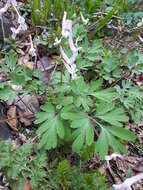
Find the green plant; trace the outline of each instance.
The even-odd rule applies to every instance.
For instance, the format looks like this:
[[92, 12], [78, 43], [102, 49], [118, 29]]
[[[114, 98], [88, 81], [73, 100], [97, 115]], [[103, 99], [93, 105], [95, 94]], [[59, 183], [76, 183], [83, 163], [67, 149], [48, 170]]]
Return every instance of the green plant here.
[[70, 170], [67, 160], [63, 160], [63, 161], [59, 163], [57, 170], [57, 176], [59, 185], [61, 185], [63, 189], [65, 188], [69, 188], [67, 187], [71, 184], [70, 177]]
[[[64, 14], [64, 10], [65, 11], [67, 12], [69, 17], [71, 17], [76, 11], [76, 1], [74, 0], [71, 1], [67, 0], [59, 1], [61, 0], [48, 0], [50, 1], [44, 0], [43, 3], [39, 0], [29, 0], [31, 8], [31, 17], [32, 25], [40, 25], [45, 26], [48, 18], [50, 22], [51, 17], [55, 19], [60, 19], [60, 22]], [[70, 5], [70, 10], [69, 7], [69, 3]]]
[[7, 141], [9, 142], [0, 142], [0, 167], [2, 172], [10, 186], [10, 187], [15, 188], [19, 187], [21, 190], [26, 183], [29, 177], [31, 185], [36, 188], [34, 189], [38, 189], [42, 186], [43, 186], [47, 185], [44, 179], [45, 175], [46, 177], [46, 173], [44, 170], [44, 166], [45, 168], [47, 164], [46, 161], [46, 153], [42, 150], [38, 150], [34, 151], [33, 146], [32, 144], [25, 144], [17, 149], [13, 148], [12, 141]]
[[[59, 80], [59, 84], [56, 84], [56, 87], [53, 93], [52, 99], [48, 101], [45, 105], [41, 106], [42, 112], [36, 114], [37, 119], [35, 122], [36, 124], [43, 123], [37, 131], [37, 134], [42, 134], [42, 136], [40, 144], [48, 149], [54, 148], [58, 145], [58, 141], [63, 139], [64, 140], [72, 141], [74, 143], [72, 145], [73, 151], [78, 152], [81, 150], [84, 145], [90, 146], [94, 141], [94, 132], [96, 136], [97, 134], [96, 130], [100, 130], [100, 135], [97, 142], [95, 144], [95, 152], [99, 152], [102, 160], [107, 153], [109, 145], [113, 147], [115, 152], [125, 152], [125, 147], [117, 141], [121, 138], [121, 139], [125, 140], [132, 140], [136, 138], [129, 130], [122, 128], [122, 122], [127, 122], [128, 118], [125, 114], [123, 107], [115, 104], [114, 99], [117, 95], [114, 89], [110, 88], [105, 90], [101, 90], [102, 80], [99, 80], [90, 84], [85, 83], [82, 77], [78, 77], [78, 78], [70, 83], [63, 78], [63, 82], [62, 86]], [[118, 137], [118, 140], [114, 138], [114, 136]], [[102, 144], [104, 144], [104, 150]]]
[[[75, 25], [73, 32], [74, 39], [80, 32], [79, 46], [82, 47], [77, 59], [76, 64], [79, 71], [77, 79], [71, 81], [68, 73], [66, 72], [62, 74], [58, 73], [54, 76], [52, 86], [53, 90], [48, 89], [47, 94], [48, 102], [41, 106], [42, 112], [36, 114], [36, 119], [35, 124], [42, 124], [37, 131], [37, 134], [42, 134], [40, 144], [48, 149], [55, 148], [62, 142], [68, 141], [72, 143], [72, 150], [75, 152], [80, 153], [85, 146], [94, 146], [94, 153], [99, 153], [102, 160], [106, 154], [107, 156], [109, 145], [113, 148], [115, 152], [120, 152], [125, 153], [126, 151], [125, 146], [121, 145], [126, 141], [135, 140], [135, 135], [127, 129], [123, 128], [123, 125], [128, 122], [129, 118], [127, 115], [128, 112], [120, 102], [120, 96], [118, 92], [116, 92], [116, 88], [107, 88], [103, 90], [105, 78], [107, 80], [106, 73], [111, 74], [110, 78], [112, 79], [111, 73], [117, 69], [120, 63], [117, 56], [110, 58], [111, 51], [107, 51], [103, 46], [102, 43], [96, 40], [89, 46], [88, 38], [86, 36], [86, 31], [84, 30], [84, 26]], [[84, 74], [90, 67], [95, 68], [96, 78], [91, 76], [90, 77], [90, 82], [85, 82], [88, 76]], [[63, 49], [70, 58], [71, 54], [68, 48]], [[123, 71], [121, 70], [117, 77], [120, 78]], [[98, 64], [94, 66], [95, 60]]]
[[[36, 94], [44, 92], [45, 86], [42, 80], [42, 78], [41, 71], [39, 70], [34, 71], [29, 69], [30, 68], [26, 68], [25, 72], [23, 72], [24, 66], [25, 65], [17, 65], [18, 57], [15, 51], [11, 50], [10, 50], [8, 54], [5, 57], [5, 62], [0, 63], [0, 67], [2, 70], [11, 81], [10, 83], [6, 81], [1, 83], [0, 84], [0, 95], [2, 100], [7, 100], [11, 101], [12, 100], [16, 97], [18, 93], [23, 93], [23, 95], [29, 93], [36, 95]], [[22, 86], [24, 87], [25, 85], [25, 89], [23, 90], [15, 91], [12, 86], [13, 85]], [[37, 79], [33, 79], [34, 76]]]
[[24, 185], [28, 182], [33, 186], [35, 190], [42, 189], [44, 188], [48, 190], [53, 190], [51, 189], [57, 190], [66, 189], [70, 186], [74, 189], [78, 189], [78, 190], [90, 188], [91, 189], [109, 189], [106, 183], [105, 176], [102, 175], [95, 170], [88, 172], [84, 173], [80, 168], [74, 166], [74, 167], [70, 168], [67, 160], [62, 160], [64, 161], [59, 162], [58, 167], [51, 167], [52, 171], [48, 174], [46, 171], [48, 164], [48, 154], [46, 150], [40, 148], [38, 144], [32, 145], [34, 144], [25, 144], [18, 148], [14, 148], [12, 142], [10, 141], [0, 142], [0, 168], [8, 183], [11, 188], [18, 188], [23, 189]]
[[[61, 188], [59, 189], [68, 189], [69, 186], [69, 189], [78, 190], [84, 190], [88, 189], [99, 190], [106, 190], [110, 189], [108, 186], [104, 175], [100, 174], [97, 170], [92, 170], [88, 172], [83, 172], [83, 169], [78, 167], [72, 166], [74, 167], [69, 168], [69, 166], [67, 162], [67, 160], [64, 160], [59, 163], [57, 171], [58, 173], [57, 178], [58, 176], [58, 181], [56, 179], [56, 172], [54, 171], [50, 174], [49, 179], [50, 177], [50, 181], [56, 182], [57, 181], [57, 184], [62, 185], [60, 186]], [[53, 184], [55, 184], [54, 182]]]
[[41, 25], [45, 26], [47, 21], [48, 12], [50, 11], [51, 5], [51, 1], [48, 1], [44, 0], [43, 7], [42, 9], [42, 5], [40, 0], [29, 0], [31, 8], [31, 17], [32, 25]]

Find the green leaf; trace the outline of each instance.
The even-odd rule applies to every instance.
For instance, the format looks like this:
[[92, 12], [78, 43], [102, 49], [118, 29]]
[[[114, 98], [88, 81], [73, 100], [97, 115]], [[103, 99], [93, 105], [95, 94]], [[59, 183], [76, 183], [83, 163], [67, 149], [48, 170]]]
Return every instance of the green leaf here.
[[54, 106], [50, 103], [47, 102], [47, 103], [40, 107], [44, 111], [37, 114], [36, 113], [36, 117], [35, 124], [43, 123], [42, 124], [36, 132], [37, 134], [41, 134], [42, 136], [40, 143], [42, 146], [45, 145], [47, 149], [55, 148], [57, 145], [57, 141], [58, 137], [62, 139], [63, 139], [65, 134], [64, 125], [62, 119], [59, 114], [56, 114]]
[[[104, 160], [105, 157], [108, 153], [108, 149], [110, 145], [114, 150], [114, 152], [119, 153], [124, 153], [122, 154], [126, 153], [126, 147], [122, 144], [118, 141], [120, 140], [116, 140], [110, 131], [109, 131], [107, 126], [102, 126], [101, 129], [101, 131], [97, 141], [95, 144], [95, 153], [99, 153], [101, 159]], [[133, 138], [128, 138], [131, 139], [133, 140]], [[118, 135], [120, 136], [119, 132]], [[117, 133], [116, 134], [117, 136]]]
[[[75, 140], [72, 145], [72, 150], [75, 152], [79, 152], [82, 147], [83, 147], [84, 143], [84, 138], [85, 138], [82, 133], [80, 134], [79, 134], [77, 138]], [[73, 134], [74, 134], [74, 133], [73, 132]]]
[[105, 114], [106, 113], [114, 109], [115, 105], [115, 102], [108, 103], [103, 102], [99, 104], [98, 103], [96, 110], [96, 116]]
[[97, 40], [95, 40], [94, 42], [93, 40], [92, 47], [89, 47], [86, 52], [89, 54], [91, 53], [92, 54], [97, 53], [101, 53], [102, 51], [102, 47], [101, 49], [102, 45], [102, 42]]
[[103, 83], [103, 79], [101, 78], [97, 79], [99, 80], [93, 81], [90, 83], [90, 95], [91, 93], [92, 92], [97, 91], [102, 87]]
[[91, 61], [100, 60], [101, 58], [101, 56], [97, 53], [91, 53], [87, 55], [86, 58], [87, 59]]
[[114, 57], [112, 56], [114, 55], [110, 54], [103, 57], [105, 58], [102, 58], [102, 64], [101, 62], [100, 66], [103, 66], [104, 70], [109, 73], [115, 69], [118, 65], [119, 64], [118, 60]]
[[131, 141], [135, 140], [136, 136], [129, 130], [124, 128], [111, 126], [106, 126], [106, 129], [115, 136], [116, 136], [122, 139], [127, 141]]
[[12, 101], [17, 95], [17, 93], [13, 90], [11, 86], [10, 86], [6, 83], [2, 84], [1, 82], [0, 87], [0, 99], [3, 100], [7, 100]]
[[12, 72], [14, 73], [10, 74], [9, 73], [9, 77], [14, 85], [25, 85], [26, 84], [26, 80], [25, 75], [24, 73], [16, 73]]
[[55, 107], [60, 107], [64, 106], [64, 107], [72, 104], [73, 102], [73, 96], [63, 96], [62, 94], [58, 96], [55, 100], [55, 103], [58, 105]]
[[117, 6], [113, 7], [115, 8], [111, 8], [113, 9], [105, 16], [106, 17], [100, 20], [98, 25], [94, 31], [90, 34], [90, 38], [91, 37], [96, 34], [99, 30], [103, 28], [108, 21], [109, 23], [109, 21], [117, 10]]
[[98, 138], [97, 142], [95, 144], [95, 153], [99, 152], [101, 160], [102, 158], [103, 160], [106, 154], [107, 156], [109, 143], [108, 141], [108, 137], [105, 129], [103, 127], [101, 130], [100, 136]]
[[77, 61], [76, 59], [76, 64], [78, 68], [78, 69], [82, 69], [87, 70], [88, 68], [86, 67], [90, 67], [95, 63], [91, 61], [86, 59], [83, 60], [81, 56], [78, 56]]
[[91, 145], [93, 143], [94, 137], [94, 133], [93, 128], [87, 115], [83, 112], [75, 113], [77, 112], [64, 112], [66, 113], [62, 113], [62, 118], [72, 120], [71, 124], [71, 128], [75, 129], [74, 133], [73, 131], [73, 136], [74, 142], [72, 146], [73, 150], [73, 151], [77, 152], [83, 147], [84, 143], [87, 145]]
[[84, 109], [84, 110], [88, 112], [90, 110], [89, 106], [92, 106], [92, 103], [89, 101], [88, 96], [80, 96], [73, 98], [75, 99], [74, 102], [75, 106], [80, 107], [82, 105]]
[[79, 94], [83, 95], [82, 94], [84, 95], [89, 93], [88, 92], [89, 87], [87, 83], [85, 83], [83, 77], [78, 77], [77, 79], [72, 81], [71, 84], [72, 91], [79, 96]]
[[121, 127], [122, 125], [121, 121], [122, 122], [127, 122], [128, 120], [128, 116], [126, 116], [123, 109], [122, 108], [118, 108], [114, 110], [107, 113], [103, 115], [96, 115], [96, 116], [104, 121], [109, 123], [113, 125]]
[[40, 142], [41, 146], [45, 145], [47, 149], [55, 148], [57, 145], [57, 141], [58, 135], [62, 140], [64, 137], [64, 127], [62, 121], [58, 115], [48, 120], [43, 124], [40, 127], [36, 132], [38, 134], [42, 134], [42, 137]]
[[67, 187], [67, 189], [70, 183], [71, 185], [70, 179], [71, 175], [70, 177], [70, 168], [68, 163], [67, 160], [64, 160], [60, 162], [57, 169], [57, 177], [58, 183], [64, 187]]
[[17, 54], [12, 50], [8, 53], [9, 54], [5, 56], [6, 64], [7, 64], [9, 68], [13, 70], [17, 62], [18, 58]]
[[117, 94], [113, 88], [109, 88], [101, 91], [90, 93], [90, 95], [94, 96], [94, 97], [99, 99], [100, 100], [107, 102], [109, 102], [113, 101], [116, 96], [117, 98]]
[[127, 150], [125, 145], [124, 145], [119, 142], [120, 141], [116, 139], [111, 135], [113, 134], [107, 133], [108, 137], [109, 145], [113, 148], [114, 152], [119, 153], [125, 154]]
[[46, 102], [48, 103], [46, 103], [39, 108], [45, 112], [40, 112], [36, 114], [35, 115], [37, 119], [36, 119], [34, 123], [37, 124], [41, 123], [46, 120], [54, 117], [55, 113], [55, 111], [54, 106], [50, 103]]

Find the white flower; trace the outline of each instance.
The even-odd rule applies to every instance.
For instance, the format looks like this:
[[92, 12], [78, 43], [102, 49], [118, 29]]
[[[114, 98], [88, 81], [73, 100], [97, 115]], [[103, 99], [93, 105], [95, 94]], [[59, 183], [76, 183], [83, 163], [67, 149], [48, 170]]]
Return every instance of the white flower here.
[[62, 35], [64, 38], [68, 38], [70, 34], [72, 31], [72, 21], [70, 20], [63, 20], [62, 25]]
[[13, 6], [17, 6], [17, 1], [15, 0], [10, 0]]
[[5, 13], [8, 9], [10, 6], [10, 0], [8, 0], [4, 7], [0, 9], [0, 18], [2, 18], [3, 13]]
[[105, 156], [105, 160], [108, 161], [114, 159], [118, 158], [117, 157], [123, 160], [125, 160], [124, 156], [121, 155], [116, 153], [113, 153], [113, 154]]
[[89, 20], [90, 19], [85, 19], [81, 11], [80, 13], [81, 17], [81, 21], [82, 20], [84, 24], [87, 24]]
[[54, 43], [54, 46], [59, 45], [61, 43], [61, 39], [58, 40], [57, 36]]
[[34, 48], [32, 39], [31, 35], [29, 35], [30, 41], [30, 45], [31, 47], [29, 51], [29, 54], [33, 56], [32, 57], [36, 56], [36, 49]]
[[141, 21], [141, 23], [140, 21], [137, 25], [137, 27], [141, 27], [143, 24], [143, 17]]
[[66, 38], [68, 41], [69, 46], [71, 51], [72, 51], [72, 55], [73, 54], [71, 58], [68, 57], [64, 51], [64, 50], [61, 45], [60, 47], [60, 51], [63, 58], [62, 61], [64, 64], [69, 73], [70, 73], [73, 80], [76, 78], [77, 78], [76, 71], [76, 64], [74, 64], [74, 62], [78, 54], [78, 51], [82, 48], [80, 47], [76, 48], [73, 42], [72, 33], [72, 21], [70, 20], [66, 20], [67, 13], [65, 11], [64, 14], [62, 24], [62, 38]]
[[139, 35], [138, 36], [139, 40], [142, 42], [143, 42], [143, 38]]

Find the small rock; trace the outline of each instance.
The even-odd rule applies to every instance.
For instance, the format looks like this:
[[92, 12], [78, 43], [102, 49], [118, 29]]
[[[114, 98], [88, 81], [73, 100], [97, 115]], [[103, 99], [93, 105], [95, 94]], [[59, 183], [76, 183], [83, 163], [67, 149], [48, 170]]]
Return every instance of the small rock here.
[[11, 33], [12, 35], [12, 32], [10, 28], [14, 26], [11, 20], [5, 17], [2, 17], [2, 21], [0, 18], [0, 41], [3, 41], [3, 35], [2, 22], [3, 22], [4, 31], [6, 39], [7, 38], [8, 38]]
[[[7, 140], [10, 138], [12, 139], [13, 137], [12, 133], [7, 123], [6, 122], [2, 122], [1, 124], [0, 122], [0, 141]], [[4, 106], [1, 102], [0, 105], [0, 120], [2, 120], [6, 119], [6, 112], [4, 111], [6, 111]]]

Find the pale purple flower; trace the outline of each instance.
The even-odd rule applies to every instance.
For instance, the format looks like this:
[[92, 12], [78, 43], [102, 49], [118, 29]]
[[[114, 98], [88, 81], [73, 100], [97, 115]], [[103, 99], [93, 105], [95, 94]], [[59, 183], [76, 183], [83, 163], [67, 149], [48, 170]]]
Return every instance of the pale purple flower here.
[[114, 190], [132, 190], [131, 186], [140, 180], [143, 179], [143, 173], [141, 173], [137, 175], [130, 178], [128, 178], [121, 184], [115, 184], [112, 186]]

